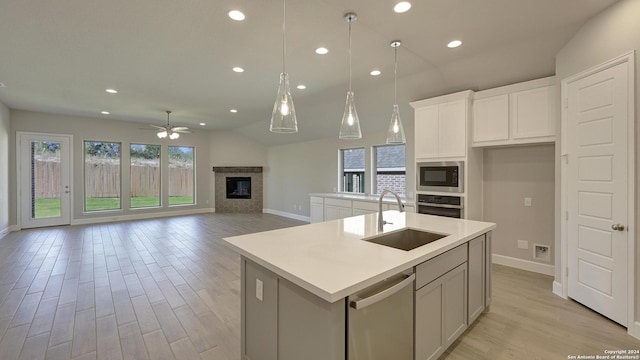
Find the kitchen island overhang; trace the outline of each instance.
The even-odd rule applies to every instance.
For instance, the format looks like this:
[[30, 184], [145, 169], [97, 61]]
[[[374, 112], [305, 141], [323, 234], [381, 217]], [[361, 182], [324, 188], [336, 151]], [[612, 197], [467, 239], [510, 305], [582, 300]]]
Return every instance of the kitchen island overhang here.
[[[496, 224], [492, 223], [388, 210], [384, 212], [384, 219], [388, 222], [381, 233], [377, 228], [377, 213], [318, 223], [225, 238], [223, 242], [237, 253], [328, 302], [333, 303], [391, 276], [411, 268], [454, 248], [496, 228]], [[446, 234], [444, 238], [409, 251], [401, 250], [373, 243], [365, 240], [406, 229]]]

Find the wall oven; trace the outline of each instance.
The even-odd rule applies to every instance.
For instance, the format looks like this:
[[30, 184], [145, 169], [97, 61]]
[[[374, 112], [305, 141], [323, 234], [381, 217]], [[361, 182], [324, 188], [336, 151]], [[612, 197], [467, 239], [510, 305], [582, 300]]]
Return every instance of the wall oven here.
[[458, 218], [464, 218], [464, 213], [463, 198], [459, 196], [446, 196], [432, 195], [418, 194], [417, 209], [417, 213], [425, 214]]
[[430, 191], [445, 192], [462, 193], [464, 190], [463, 182], [464, 182], [464, 161], [452, 161], [450, 162], [425, 162], [417, 163], [417, 167], [416, 171], [417, 175], [417, 191]]

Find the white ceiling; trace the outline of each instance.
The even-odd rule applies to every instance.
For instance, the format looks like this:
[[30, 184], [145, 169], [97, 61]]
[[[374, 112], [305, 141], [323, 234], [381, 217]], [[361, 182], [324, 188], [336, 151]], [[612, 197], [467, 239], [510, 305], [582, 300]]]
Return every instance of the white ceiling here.
[[[337, 136], [346, 94], [348, 71], [347, 45], [348, 26], [342, 16], [349, 11], [357, 12], [359, 18], [353, 25], [353, 85], [363, 133], [386, 130], [393, 101], [393, 52], [389, 42], [400, 38], [398, 98], [403, 118], [413, 119], [408, 102], [464, 89], [479, 90], [554, 74], [555, 55], [585, 21], [617, 0], [413, 0], [413, 8], [403, 15], [392, 12], [395, 0], [287, 0], [287, 68], [294, 86], [300, 83], [307, 85], [307, 90], [292, 89], [299, 125], [299, 134], [269, 134], [268, 127], [282, 64], [282, 1], [228, 0], [68, 0], [62, 1], [0, 0], [0, 84], [0, 100], [10, 108], [159, 124], [166, 120], [165, 110], [172, 109], [172, 124], [212, 130], [236, 130], [266, 145], [271, 145]], [[246, 13], [246, 21], [234, 22], [226, 14], [234, 8]], [[445, 45], [455, 38], [463, 41], [461, 48], [449, 49]], [[317, 46], [326, 46], [330, 52], [322, 57], [313, 52]], [[246, 71], [240, 74], [230, 71], [233, 66], [242, 66]], [[382, 70], [382, 75], [373, 77], [368, 74], [373, 68]], [[111, 96], [103, 91], [115, 87], [120, 93]], [[101, 110], [111, 111], [111, 116], [100, 115]], [[230, 114], [231, 107], [239, 110], [238, 114]]]

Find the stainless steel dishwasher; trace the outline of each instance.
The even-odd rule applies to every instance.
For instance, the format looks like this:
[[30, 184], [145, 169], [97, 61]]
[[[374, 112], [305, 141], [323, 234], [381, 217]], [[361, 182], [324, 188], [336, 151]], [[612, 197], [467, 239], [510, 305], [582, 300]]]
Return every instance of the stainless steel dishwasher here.
[[412, 269], [384, 280], [358, 293], [348, 297], [348, 360], [412, 360], [414, 352], [413, 341], [413, 316], [414, 312], [413, 299], [413, 286], [415, 275]]

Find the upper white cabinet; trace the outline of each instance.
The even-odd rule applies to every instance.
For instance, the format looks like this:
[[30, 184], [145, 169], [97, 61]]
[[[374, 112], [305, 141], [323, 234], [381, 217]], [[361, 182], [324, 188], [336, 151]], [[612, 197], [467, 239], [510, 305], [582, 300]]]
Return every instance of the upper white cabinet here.
[[471, 90], [411, 103], [415, 110], [415, 159], [428, 159], [462, 157], [466, 157], [467, 141], [467, 124], [469, 112], [469, 102]]
[[555, 102], [556, 92], [553, 77], [544, 78], [488, 90], [475, 93], [473, 105], [472, 130], [472, 145], [476, 147], [555, 142]]

